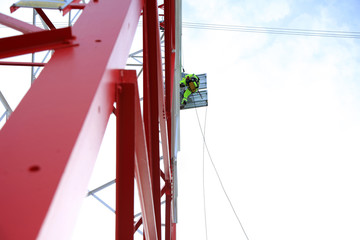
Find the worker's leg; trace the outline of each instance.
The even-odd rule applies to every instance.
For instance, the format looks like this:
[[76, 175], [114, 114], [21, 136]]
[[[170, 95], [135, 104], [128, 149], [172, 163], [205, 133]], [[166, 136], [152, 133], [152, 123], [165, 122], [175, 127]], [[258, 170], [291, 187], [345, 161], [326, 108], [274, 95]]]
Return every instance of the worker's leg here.
[[188, 97], [191, 95], [191, 91], [188, 89], [184, 92], [184, 96], [182, 100], [181, 104], [186, 104], [187, 102]]

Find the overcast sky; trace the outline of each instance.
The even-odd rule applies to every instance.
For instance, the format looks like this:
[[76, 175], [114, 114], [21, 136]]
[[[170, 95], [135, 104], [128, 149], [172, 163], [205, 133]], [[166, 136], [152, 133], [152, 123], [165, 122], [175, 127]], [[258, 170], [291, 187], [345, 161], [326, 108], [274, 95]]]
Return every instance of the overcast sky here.
[[[208, 73], [209, 106], [207, 114], [206, 137], [212, 158], [234, 207], [250, 239], [300, 240], [331, 239], [359, 239], [360, 211], [359, 175], [360, 91], [359, 87], [360, 75], [360, 39], [326, 38], [216, 31], [183, 28], [184, 69], [191, 72]], [[193, 1], [184, 1], [183, 22], [190, 22], [250, 26], [291, 28], [317, 30], [360, 31], [360, 1], [206, 1]], [[179, 155], [179, 210], [178, 239], [184, 239], [205, 239], [205, 233], [202, 194], [202, 145], [195, 111], [182, 111], [181, 134], [182, 149]], [[207, 155], [205, 161], [205, 180], [208, 239], [246, 239], [221, 189]], [[205, 110], [199, 109], [200, 120], [204, 122]]]
[[[204, 219], [203, 180], [203, 150], [202, 135], [199, 128], [197, 114], [203, 127], [206, 115], [206, 140], [211, 156], [234, 208], [250, 240], [317, 240], [360, 239], [360, 186], [360, 154], [359, 150], [360, 138], [360, 39], [335, 38], [279, 35], [185, 28], [183, 27], [183, 61], [186, 72], [197, 73], [207, 73], [209, 104], [208, 108], [181, 111], [181, 151], [178, 157], [179, 195], [177, 239], [206, 239]], [[338, 1], [265, 1], [255, 0], [247, 1], [183, 0], [183, 22], [214, 24], [282, 28], [357, 32], [360, 28], [360, 1]], [[216, 176], [209, 156], [205, 151], [205, 192], [208, 239], [246, 239]], [[113, 239], [114, 224], [110, 220], [114, 218], [113, 213], [92, 198], [86, 198], [79, 220], [88, 219], [86, 227], [79, 223], [73, 239]], [[12, 75], [4, 75], [5, 67], [0, 67], [0, 89], [14, 109], [20, 100], [12, 94], [15, 90], [24, 94], [29, 86], [29, 77], [23, 82], [14, 69]], [[109, 155], [109, 151], [101, 151], [89, 189], [114, 179], [113, 161], [115, 153]], [[98, 194], [114, 206], [111, 195], [114, 190], [110, 188]], [[106, 132], [104, 145], [112, 147], [114, 138], [113, 132]], [[24, 90], [8, 86], [7, 81], [27, 85]], [[7, 8], [13, 1], [1, 1], [1, 12], [8, 13]], [[114, 124], [112, 116], [109, 124]]]

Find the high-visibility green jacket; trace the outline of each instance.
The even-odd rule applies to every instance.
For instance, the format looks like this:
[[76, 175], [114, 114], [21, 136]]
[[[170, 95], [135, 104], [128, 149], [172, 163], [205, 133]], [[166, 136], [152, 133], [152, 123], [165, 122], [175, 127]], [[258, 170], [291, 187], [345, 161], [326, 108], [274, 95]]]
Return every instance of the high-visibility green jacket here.
[[[180, 85], [182, 82], [185, 86], [189, 86], [189, 82], [193, 82], [197, 90], [199, 88], [200, 82], [199, 77], [194, 74], [188, 74], [184, 76], [180, 82]], [[189, 79], [189, 81], [185, 81], [188, 79]]]

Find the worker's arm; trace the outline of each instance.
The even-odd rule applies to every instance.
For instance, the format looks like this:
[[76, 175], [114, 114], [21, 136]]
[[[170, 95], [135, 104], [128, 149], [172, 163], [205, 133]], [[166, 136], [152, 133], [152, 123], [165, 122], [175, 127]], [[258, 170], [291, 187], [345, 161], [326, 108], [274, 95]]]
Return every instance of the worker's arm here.
[[194, 81], [194, 83], [196, 87], [197, 88], [198, 88], [200, 84], [200, 80], [198, 76], [194, 74], [193, 73], [193, 77], [198, 81]]
[[186, 78], [182, 78], [182, 81], [181, 79], [180, 84], [182, 84], [186, 85]]

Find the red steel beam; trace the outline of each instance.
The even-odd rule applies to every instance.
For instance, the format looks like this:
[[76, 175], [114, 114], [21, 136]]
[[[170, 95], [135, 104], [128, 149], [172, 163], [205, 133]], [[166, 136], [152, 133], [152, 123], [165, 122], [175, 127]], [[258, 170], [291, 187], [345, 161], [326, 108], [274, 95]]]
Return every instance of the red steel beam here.
[[165, 212], [165, 240], [170, 240], [171, 238], [171, 227], [172, 223], [171, 214], [171, 202], [172, 198], [171, 189], [171, 184], [170, 180], [167, 180], [165, 183], [168, 189], [166, 193]]
[[0, 61], [0, 65], [15, 66], [33, 66], [44, 67], [46, 64], [47, 63], [31, 62], [14, 62]]
[[27, 23], [17, 19], [11, 17], [4, 14], [0, 13], [0, 24], [4, 25], [11, 28], [21, 32], [24, 33], [30, 33], [34, 32], [43, 31], [43, 29]]
[[149, 154], [152, 183], [152, 187], [154, 203], [156, 224], [157, 232], [158, 236], [161, 236], [161, 207], [160, 184], [160, 163], [159, 140], [159, 120], [158, 87], [158, 78], [160, 78], [162, 73], [159, 69], [159, 64], [161, 70], [161, 63], [160, 46], [157, 41], [159, 38], [157, 7], [157, 0], [144, 0], [144, 5], [143, 14], [144, 22], [143, 26], [145, 34], [144, 37], [144, 71], [146, 71], [146, 78], [144, 84], [144, 111], [146, 127], [148, 148]]
[[11, 57], [24, 54], [32, 53], [45, 50], [75, 46], [72, 42], [74, 38], [71, 27], [66, 27], [68, 28], [57, 29], [49, 31], [44, 30], [40, 32], [29, 33], [22, 35], [4, 38], [0, 39], [0, 58]]
[[[169, 141], [168, 142], [169, 146], [171, 146], [171, 122], [172, 102], [173, 96], [172, 96], [174, 80], [175, 53], [175, 37], [174, 33], [175, 25], [175, 4], [174, 0], [166, 0], [165, 3], [165, 87], [166, 91], [165, 96], [165, 105], [167, 120], [168, 137]], [[171, 149], [169, 149], [170, 157], [171, 155]]]
[[[165, 94], [166, 100], [166, 113], [168, 117], [167, 125], [169, 134], [169, 142], [171, 138], [170, 134], [171, 132], [171, 124], [170, 120], [171, 112], [171, 104], [172, 106], [171, 97], [172, 88], [171, 61], [171, 57], [172, 49], [171, 42], [172, 38], [171, 29], [172, 25], [171, 18], [171, 4], [172, 0], [166, 0], [164, 4], [164, 11], [165, 15], [164, 19], [165, 25], [165, 33], [164, 31], [165, 37], [165, 80], [166, 96]], [[169, 144], [170, 146], [170, 141]]]
[[[169, 187], [169, 185], [166, 185], [161, 189], [160, 196], [161, 194], [161, 198], [164, 194], [168, 194], [171, 190]], [[142, 223], [142, 217], [141, 216], [138, 220], [138, 221], [135, 222], [134, 227], [134, 234], [137, 230], [141, 225]]]
[[[135, 86], [135, 137], [136, 144], [135, 147], [136, 156], [135, 165], [135, 173], [136, 181], [138, 186], [142, 211], [142, 221], [144, 225], [144, 238], [145, 236], [150, 240], [156, 240], [162, 238], [157, 235], [157, 223], [155, 217], [155, 209], [153, 200], [152, 183], [150, 174], [149, 161], [146, 142], [145, 133], [144, 122], [141, 111], [139, 94], [137, 90], [137, 78], [135, 70], [121, 70], [119, 71], [113, 71], [112, 74], [114, 74], [113, 78], [120, 79], [120, 83], [125, 82], [133, 83]], [[140, 224], [139, 220], [135, 226], [135, 231], [137, 230], [136, 226]]]
[[46, 24], [50, 29], [56, 29], [52, 22], [51, 21], [47, 16], [44, 11], [40, 8], [35, 8], [35, 10]]
[[[107, 123], [115, 98], [115, 79], [110, 73], [112, 69], [125, 67], [132, 41], [138, 22], [142, 6], [142, 0], [109, 0], [89, 3], [72, 29], [79, 46], [57, 49], [53, 56], [0, 132], [0, 188], [4, 197], [0, 199], [1, 225], [0, 239], [69, 239], [79, 209], [87, 190], [87, 186]], [[147, 239], [157, 239], [156, 230], [150, 226], [151, 218], [151, 192], [141, 197], [149, 202], [144, 209], [149, 209], [147, 219]], [[137, 154], [136, 175], [147, 176], [142, 162], [147, 163], [147, 158], [140, 158]], [[143, 182], [148, 182], [142, 188], [151, 187], [151, 182], [145, 176]], [[140, 114], [140, 104], [136, 113]]]
[[138, 229], [142, 224], [142, 218], [141, 216], [139, 220], [135, 222], [134, 227], [133, 235], [134, 234], [135, 234]]
[[158, 235], [161, 235], [160, 193], [160, 176], [159, 151], [158, 147], [159, 143], [159, 139], [158, 132], [160, 124], [164, 165], [165, 179], [170, 181], [171, 175], [169, 153], [169, 143], [167, 121], [167, 114], [165, 108], [164, 91], [163, 86], [162, 67], [160, 45], [159, 25], [158, 16], [158, 6], [156, 0], [146, 0], [144, 3], [144, 9], [143, 13], [144, 19], [144, 71], [146, 72], [144, 84], [144, 113], [148, 123], [147, 127], [148, 129], [147, 133], [148, 139], [151, 168], [155, 209], [155, 214], [158, 232]]
[[150, 240], [156, 240], [161, 238], [157, 236], [156, 226], [153, 197], [151, 177], [149, 165], [149, 159], [147, 151], [147, 147], [145, 133], [144, 120], [142, 114], [139, 94], [137, 90], [137, 78], [135, 70], [118, 70], [116, 71], [111, 71], [111, 78], [120, 79], [119, 83], [123, 82], [127, 82], [135, 84], [135, 138], [136, 142], [135, 149], [135, 175], [140, 197], [140, 201], [142, 212], [142, 218], [146, 220], [144, 222], [143, 220], [145, 236]]
[[171, 234], [172, 238], [170, 239], [175, 240], [176, 238], [176, 225], [174, 222], [172, 225], [172, 233]]
[[[153, 189], [155, 208], [155, 212], [158, 234], [161, 234], [159, 223], [161, 219], [160, 215], [160, 199], [158, 191], [160, 186], [159, 177], [159, 152], [158, 150], [159, 138], [157, 133], [160, 125], [164, 160], [164, 169], [165, 173], [163, 177], [167, 187], [171, 188], [171, 172], [169, 154], [170, 156], [169, 148], [170, 142], [168, 134], [168, 123], [171, 127], [171, 113], [169, 108], [164, 107], [172, 105], [171, 94], [172, 84], [174, 71], [171, 71], [171, 64], [174, 68], [174, 64], [171, 61], [171, 55], [172, 51], [171, 38], [172, 29], [170, 24], [168, 24], [168, 37], [165, 37], [165, 47], [168, 54], [165, 58], [165, 63], [167, 74], [166, 84], [168, 91], [166, 102], [165, 103], [164, 96], [160, 47], [159, 26], [157, 10], [157, 1], [151, 1], [147, 0], [144, 4], [144, 10], [143, 14], [144, 18], [144, 33], [143, 31], [144, 40], [144, 115], [147, 125], [147, 136], [149, 147], [149, 156], [151, 156], [151, 162]], [[167, 194], [166, 209], [166, 239], [170, 239], [171, 229], [171, 193]], [[166, 10], [170, 16], [171, 7], [168, 5]], [[175, 19], [173, 11], [173, 19]], [[173, 27], [176, 25], [173, 22]]]
[[116, 90], [116, 129], [116, 142], [116, 199], [116, 215], [115, 220], [116, 224], [115, 235], [116, 240], [126, 239], [129, 240], [133, 239], [133, 232], [134, 228], [133, 223], [134, 201], [134, 174], [135, 166], [134, 168], [135, 160], [135, 84], [133, 83], [124, 82], [119, 84]]
[[[164, 3], [164, 12], [165, 16], [164, 20], [165, 24], [165, 87], [166, 91], [165, 96], [165, 105], [167, 120], [168, 146], [171, 146], [171, 128], [172, 96], [174, 80], [174, 68], [175, 54], [173, 50], [175, 49], [174, 41], [175, 37], [174, 35], [175, 31], [175, 4], [174, 0], [166, 0]], [[172, 195], [171, 191], [172, 177], [170, 174], [170, 178], [165, 181], [165, 185], [166, 184], [170, 190], [166, 195], [165, 216], [165, 240], [170, 240], [172, 236], [171, 235], [172, 227], [173, 223], [172, 218]], [[170, 150], [169, 148], [169, 156], [172, 156]], [[175, 240], [175, 237], [172, 238]]]
[[[144, 60], [143, 69], [143, 99], [144, 133], [145, 141], [144, 145], [146, 146], [146, 156], [149, 156], [147, 166], [151, 172], [152, 168], [152, 160], [153, 152], [152, 154], [153, 149], [158, 149], [158, 145], [156, 148], [152, 148], [151, 139], [152, 134], [151, 121], [150, 117], [152, 112], [150, 108], [150, 94], [149, 71], [148, 56], [149, 54], [147, 50], [148, 48], [148, 34], [147, 23], [148, 21], [146, 16], [147, 12], [145, 9], [145, 3], [144, 5], [144, 9], [142, 13], [143, 17], [143, 56]], [[155, 206], [159, 206], [159, 201], [153, 201], [154, 213], [154, 223], [156, 230], [157, 235], [158, 233], [158, 223], [159, 219], [155, 217], [156, 213], [160, 210]], [[151, 198], [154, 199], [153, 188], [154, 182], [152, 182], [152, 187], [147, 189], [149, 194], [151, 194]], [[145, 232], [147, 229], [146, 225], [147, 221], [144, 221]], [[144, 234], [144, 239], [146, 239], [146, 234]], [[161, 238], [161, 235], [158, 237]], [[150, 175], [152, 176], [152, 172]], [[151, 176], [151, 180], [153, 179]], [[144, 211], [142, 214], [144, 215]]]
[[68, 7], [72, 10], [73, 9], [83, 10], [86, 6], [86, 4], [75, 3], [71, 3]]
[[[64, 16], [70, 11], [71, 11], [72, 8], [73, 10], [72, 5], [75, 6], [78, 4], [80, 4], [78, 3], [82, 0], [74, 0], [62, 10], [63, 12], [63, 16]], [[98, 2], [98, 0], [94, 0], [94, 2]], [[86, 3], [85, 5], [87, 5]]]
[[[153, 198], [152, 186], [150, 170], [149, 163], [149, 158], [147, 152], [147, 147], [145, 133], [144, 118], [143, 120], [140, 104], [140, 99], [139, 94], [136, 86], [135, 97], [135, 134], [136, 144], [135, 148], [136, 152], [135, 171], [136, 180], [139, 191], [142, 214], [145, 236], [150, 240], [156, 240], [162, 237], [157, 235], [157, 231], [155, 215], [155, 210]], [[131, 80], [137, 87], [136, 76], [136, 71], [127, 71], [121, 70], [119, 74], [121, 78]]]

